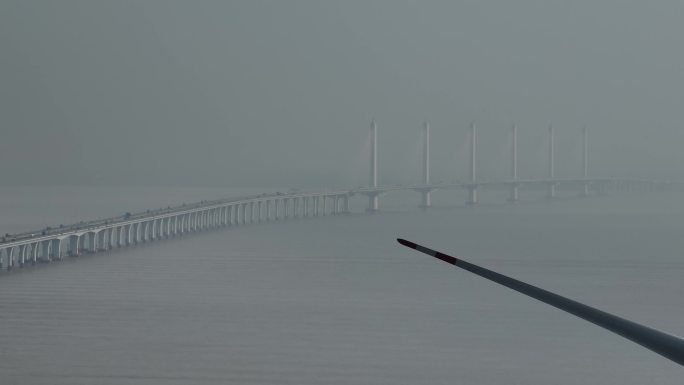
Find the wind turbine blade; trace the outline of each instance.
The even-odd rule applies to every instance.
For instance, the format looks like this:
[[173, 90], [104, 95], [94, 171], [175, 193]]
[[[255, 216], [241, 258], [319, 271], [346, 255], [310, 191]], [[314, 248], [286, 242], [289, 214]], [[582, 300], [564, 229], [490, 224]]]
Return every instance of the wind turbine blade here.
[[396, 239], [400, 244], [426, 254], [521, 293], [576, 316], [619, 335], [636, 343], [679, 364], [684, 366], [684, 339], [628, 320], [589, 306], [512, 278], [487, 269], [460, 259], [417, 244], [403, 239]]

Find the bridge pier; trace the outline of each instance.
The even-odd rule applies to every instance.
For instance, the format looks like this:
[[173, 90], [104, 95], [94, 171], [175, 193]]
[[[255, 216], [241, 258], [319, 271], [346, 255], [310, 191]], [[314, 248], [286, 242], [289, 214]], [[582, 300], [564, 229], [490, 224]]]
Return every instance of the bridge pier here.
[[379, 211], [379, 193], [370, 193], [368, 194], [369, 200], [369, 204], [367, 209], [365, 210], [370, 213], [371, 213]]
[[[548, 157], [549, 165], [549, 179], [555, 179], [555, 156], [554, 133], [554, 129], [552, 125], [549, 125], [549, 138], [548, 147], [549, 153]], [[556, 183], [551, 181], [548, 185], [548, 191], [547, 196], [550, 200], [556, 197]]]
[[518, 178], [518, 166], [517, 143], [517, 125], [513, 124], [512, 127], [511, 154], [511, 177], [514, 183], [510, 184], [510, 188], [509, 203], [515, 203], [519, 201], [519, 184], [516, 182]]
[[468, 201], [465, 203], [469, 206], [472, 206], [478, 204], [478, 187], [476, 183], [477, 179], [477, 171], [476, 167], [477, 163], [477, 135], [476, 126], [473, 121], [470, 126], [470, 180], [473, 184], [468, 186]]
[[[377, 188], [378, 184], [377, 165], [377, 126], [374, 118], [371, 123], [370, 141], [371, 145], [370, 173], [369, 188]], [[369, 193], [369, 204], [366, 212], [376, 212], [379, 208], [378, 193]]]
[[350, 197], [348, 194], [343, 196], [343, 205], [344, 213], [350, 213]]
[[[423, 178], [422, 183], [426, 186], [430, 185], [430, 127], [428, 122], [424, 122], [423, 129]], [[425, 189], [421, 191], [421, 208], [429, 208], [431, 205], [431, 189]]]
[[[583, 175], [584, 179], [588, 179], [589, 164], [588, 163], [588, 130], [586, 125], [583, 128]], [[589, 196], [590, 192], [590, 186], [588, 182], [583, 183], [583, 187], [582, 196]]]
[[6, 252], [7, 258], [7, 271], [12, 270], [14, 262], [14, 247], [10, 247]]

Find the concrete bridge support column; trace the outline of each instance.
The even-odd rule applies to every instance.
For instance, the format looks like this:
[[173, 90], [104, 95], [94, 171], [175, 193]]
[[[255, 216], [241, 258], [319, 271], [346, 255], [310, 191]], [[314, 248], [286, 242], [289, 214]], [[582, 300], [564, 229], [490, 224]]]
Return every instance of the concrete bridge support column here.
[[101, 244], [100, 242], [100, 248], [105, 251], [107, 251], [111, 249], [112, 243], [112, 237], [113, 229], [109, 228], [104, 230], [103, 231], [103, 239]]
[[42, 241], [40, 247], [41, 245], [41, 251], [34, 260], [34, 263], [43, 262], [49, 262], [52, 260], [53, 252], [53, 240], [48, 240], [46, 241]]
[[305, 218], [309, 216], [309, 197], [302, 197], [302, 217]]
[[109, 234], [108, 241], [108, 249], [112, 249], [115, 248], [118, 243], [118, 227], [113, 227], [109, 229], [108, 234]]
[[122, 248], [125, 244], [125, 231], [126, 225], [117, 227], [117, 242], [116, 244], [117, 248]]
[[379, 210], [379, 194], [377, 193], [369, 193], [369, 205], [366, 211], [369, 212], [375, 212]]
[[243, 203], [239, 203], [235, 206], [236, 210], [236, 217], [235, 221], [237, 226], [244, 224], [243, 220], [244, 212], [244, 207]]
[[478, 189], [477, 185], [470, 185], [472, 186], [468, 186], [468, 201], [465, 203], [470, 206], [476, 205], [479, 202], [478, 197]]
[[33, 263], [33, 260], [35, 256], [36, 258], [37, 249], [39, 245], [37, 243], [33, 243], [29, 245], [26, 245], [25, 252], [24, 264]]
[[59, 261], [61, 261], [63, 257], [62, 254], [62, 246], [63, 240], [61, 239], [56, 239], [54, 240], [53, 241], [53, 255], [52, 259]]
[[163, 236], [163, 220], [164, 219], [161, 218], [153, 220], [152, 227], [152, 235], [151, 240], [153, 241], [161, 239]]
[[119, 233], [118, 231], [118, 227], [113, 227], [109, 229], [108, 248], [110, 249], [114, 249], [118, 244], [118, 237]]
[[[29, 256], [31, 264], [36, 264], [38, 259], [38, 254], [39, 250], [42, 246], [42, 242], [38, 243], [39, 242], [32, 244], [32, 252]], [[43, 250], [43, 253], [45, 253], [45, 250]]]
[[11, 247], [6, 250], [7, 264], [7, 270], [12, 270], [14, 266], [14, 247]]
[[477, 185], [475, 184], [477, 180], [477, 131], [476, 126], [473, 121], [470, 126], [470, 181], [474, 184], [468, 187], [469, 194], [467, 204], [470, 205], [474, 205], [478, 203], [478, 196]]
[[97, 237], [97, 247], [96, 251], [102, 251], [106, 250], [107, 245], [106, 244], [106, 236], [107, 230], [105, 229], [101, 230], [96, 233], [95, 232], [95, 237]]
[[73, 256], [77, 256], [79, 251], [79, 240], [81, 236], [71, 236], [68, 238], [67, 247], [67, 256], [71, 257]]
[[20, 268], [24, 266], [26, 259], [26, 253], [28, 246], [29, 245], [20, 245], [19, 248], [19, 266]]
[[[423, 126], [423, 178], [422, 182], [426, 186], [430, 184], [430, 127], [428, 122], [425, 122]], [[431, 189], [426, 189], [421, 192], [421, 207], [427, 208], [431, 206]]]
[[[369, 188], [377, 188], [378, 184], [377, 165], [377, 125], [374, 119], [371, 123], [371, 131], [370, 136], [371, 148], [370, 171], [370, 175]], [[379, 207], [378, 200], [378, 195], [371, 193], [369, 196], [369, 204], [367, 210], [370, 212], [377, 211]]]
[[126, 226], [125, 232], [126, 246], [130, 246], [134, 244], [135, 228], [134, 224], [130, 224]]
[[423, 208], [427, 208], [431, 207], [431, 190], [425, 190], [421, 191], [421, 206], [419, 206]]
[[[549, 179], [555, 179], [555, 156], [554, 129], [551, 124], [549, 127], [549, 141], [548, 145], [549, 155]], [[556, 183], [550, 182], [548, 186], [548, 198], [555, 198], [556, 194]]]
[[[588, 150], [588, 130], [586, 126], [584, 126], [583, 129], [583, 178], [587, 180], [589, 175]], [[590, 186], [588, 182], [583, 183], [583, 188], [582, 195], [587, 197], [590, 193]]]
[[133, 245], [134, 241], [134, 225], [132, 224], [128, 224], [130, 225], [125, 226], [125, 246], [129, 246]]
[[147, 221], [143, 223], [142, 234], [142, 242], [145, 243], [149, 241], [150, 240], [150, 236], [149, 234], [151, 225], [150, 221]]
[[86, 234], [88, 243], [88, 249], [87, 249], [89, 253], [93, 253], [97, 252], [97, 238], [96, 233], [91, 232]]
[[49, 241], [47, 244], [44, 244], [45, 241], [40, 241], [42, 242], [37, 242], [32, 245], [31, 255], [28, 255], [29, 259], [30, 260], [26, 261], [34, 265], [38, 262], [39, 258], [41, 258], [42, 260], [43, 255], [48, 252], [47, 251], [46, 249], [49, 245]]
[[[512, 126], [511, 155], [511, 179], [516, 182], [518, 178], [518, 165], [517, 142], [517, 127], [514, 123]], [[518, 183], [511, 183], [510, 190], [509, 202], [513, 203], [518, 202], [519, 198], [519, 187]]]

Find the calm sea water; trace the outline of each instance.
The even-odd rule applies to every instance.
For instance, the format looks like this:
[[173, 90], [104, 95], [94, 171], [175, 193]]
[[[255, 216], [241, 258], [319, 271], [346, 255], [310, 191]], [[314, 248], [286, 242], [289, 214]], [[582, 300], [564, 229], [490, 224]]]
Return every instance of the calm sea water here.
[[[499, 204], [501, 196], [483, 194], [484, 204], [476, 208], [461, 207], [462, 193], [440, 192], [434, 195], [436, 208], [425, 212], [413, 207], [419, 200], [415, 193], [383, 197], [383, 214], [362, 215], [362, 199], [353, 202], [358, 212], [338, 218], [318, 218], [228, 229], [40, 266], [0, 276], [0, 384], [597, 384], [681, 384], [682, 368], [630, 342], [548, 306], [397, 245], [394, 239], [400, 236], [420, 242], [625, 317], [680, 335], [684, 333], [684, 196], [676, 194], [649, 194], [562, 200], [552, 203]], [[40, 188], [0, 188], [0, 232], [11, 232], [181, 203], [252, 192], [244, 190], [81, 187]]]

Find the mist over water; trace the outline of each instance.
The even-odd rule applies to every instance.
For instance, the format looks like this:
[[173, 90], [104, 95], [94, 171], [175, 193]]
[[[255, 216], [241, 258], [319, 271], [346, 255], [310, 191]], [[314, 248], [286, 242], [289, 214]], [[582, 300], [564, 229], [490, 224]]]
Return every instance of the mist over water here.
[[[361, 384], [469, 383], [474, 384], [545, 383], [680, 384], [681, 368], [647, 350], [564, 313], [398, 245], [394, 239], [402, 236], [645, 324], [681, 335], [684, 262], [681, 226], [684, 217], [679, 194], [632, 194], [507, 205], [496, 191], [482, 194], [483, 204], [476, 208], [463, 207], [461, 193], [441, 191], [434, 194], [434, 210], [417, 210], [417, 193], [390, 194], [383, 198], [381, 215], [362, 215], [365, 199], [353, 200], [352, 215], [253, 225], [209, 232], [114, 252], [105, 252], [0, 275], [0, 341], [0, 382], [16, 384], [166, 384], [170, 383]], [[107, 195], [107, 189], [70, 190], [84, 212], [107, 214], [98, 195]], [[174, 200], [161, 189], [118, 191], [119, 203], [129, 208], [147, 194]], [[24, 209], [25, 218], [15, 214], [14, 225], [34, 221], [37, 216]], [[220, 192], [200, 189], [184, 192], [189, 199]], [[71, 207], [52, 204], [55, 216], [68, 217]], [[239, 195], [244, 191], [220, 191]], [[43, 198], [63, 194], [44, 193]]]
[[[371, 118], [378, 123], [378, 181], [381, 186], [422, 183], [422, 121], [430, 122], [432, 183], [470, 180], [470, 122], [477, 124], [477, 179], [490, 181], [510, 177], [511, 124], [518, 124], [519, 179], [538, 179], [548, 176], [548, 125], [555, 127], [556, 178], [583, 177], [582, 126], [589, 127], [589, 177], [684, 181], [682, 44], [684, 1], [531, 1], [347, 0], [179, 1], [1, 0], [0, 11], [0, 236], [208, 200], [274, 192], [342, 190], [368, 185]], [[559, 311], [397, 245], [397, 236], [413, 240], [638, 322], [682, 336], [684, 321], [684, 207], [681, 192], [579, 196], [579, 191], [560, 185], [555, 201], [546, 200], [546, 186], [521, 185], [519, 204], [506, 204], [508, 190], [480, 188], [478, 207], [466, 207], [467, 190], [433, 190], [431, 210], [420, 210], [417, 191], [396, 191], [381, 196], [379, 215], [365, 215], [368, 196], [351, 196], [352, 214], [238, 227], [0, 273], [0, 384], [142, 384], [681, 384], [682, 369], [649, 351]]]

